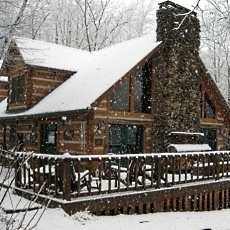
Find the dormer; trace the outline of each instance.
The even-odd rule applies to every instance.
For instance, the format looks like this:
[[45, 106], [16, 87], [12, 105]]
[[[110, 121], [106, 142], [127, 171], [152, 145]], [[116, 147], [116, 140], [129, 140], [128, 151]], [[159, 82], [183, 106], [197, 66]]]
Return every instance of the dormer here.
[[7, 54], [7, 58], [3, 61], [4, 71], [9, 79], [8, 101], [7, 112], [20, 112], [29, 109], [40, 101], [75, 73], [77, 72], [77, 67], [76, 63], [85, 55], [88, 55], [88, 52], [83, 51], [50, 43], [34, 40], [23, 38], [15, 38], [11, 43]]

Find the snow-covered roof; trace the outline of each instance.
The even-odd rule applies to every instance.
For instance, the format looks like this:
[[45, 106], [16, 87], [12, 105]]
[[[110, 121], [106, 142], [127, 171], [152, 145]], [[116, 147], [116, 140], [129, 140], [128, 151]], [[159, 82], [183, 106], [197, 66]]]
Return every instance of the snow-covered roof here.
[[167, 147], [169, 148], [170, 147], [176, 148], [174, 149], [178, 152], [191, 152], [206, 151], [210, 151], [212, 150], [210, 146], [207, 144], [171, 144]]
[[46, 42], [37, 40], [34, 40], [26, 38], [16, 37], [14, 40], [20, 52], [25, 63], [31, 65], [51, 68], [64, 70], [76, 72], [81, 64], [87, 60], [90, 53], [86, 51], [78, 49]]
[[0, 76], [0, 81], [7, 82], [8, 82], [8, 77], [4, 76]]
[[173, 134], [178, 135], [176, 134], [181, 135], [195, 135], [204, 136], [204, 133], [194, 132], [180, 132], [176, 131], [178, 132], [170, 132], [169, 135]]
[[[8, 77], [4, 76], [1, 76], [0, 74], [0, 81], [8, 82]], [[0, 61], [0, 70], [1, 72], [2, 63], [3, 65], [3, 61], [1, 58]]]
[[[90, 54], [87, 54], [88, 58], [84, 58], [81, 62], [76, 61], [77, 66], [76, 71], [77, 72], [32, 108], [24, 112], [13, 114], [7, 114], [6, 109], [7, 103], [5, 99], [0, 105], [0, 117], [19, 116], [33, 115], [38, 114], [69, 111], [85, 109], [89, 108], [92, 103], [105, 92], [134, 67], [160, 44], [154, 41], [154, 36], [150, 34], [138, 38], [123, 42]], [[26, 52], [29, 58], [29, 49]], [[43, 42], [35, 42], [38, 44], [43, 44]], [[70, 61], [66, 57], [65, 62]], [[46, 62], [49, 62], [48, 58]]]

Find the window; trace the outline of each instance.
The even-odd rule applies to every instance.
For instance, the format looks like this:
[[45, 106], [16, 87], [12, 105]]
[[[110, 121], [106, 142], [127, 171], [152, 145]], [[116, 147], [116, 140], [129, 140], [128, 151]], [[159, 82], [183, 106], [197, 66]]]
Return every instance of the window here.
[[205, 117], [210, 118], [215, 118], [215, 109], [211, 103], [211, 102], [206, 96], [205, 101]]
[[119, 147], [121, 145], [122, 141], [122, 126], [118, 125], [112, 125], [110, 129], [110, 145], [114, 146], [114, 147], [118, 146]]
[[141, 153], [143, 150], [143, 126], [139, 125], [111, 125], [109, 133], [110, 134], [109, 139], [109, 152], [118, 154], [137, 153]]
[[129, 96], [130, 88], [130, 83], [129, 79], [127, 79], [122, 81], [114, 88], [111, 99], [111, 105], [113, 110], [124, 111], [129, 111], [129, 102], [130, 94]]
[[144, 68], [137, 72], [136, 78], [135, 97], [135, 110], [136, 112], [149, 113], [151, 112], [151, 81], [149, 72], [147, 66], [144, 67]]
[[14, 77], [11, 82], [12, 86], [11, 84], [11, 97], [10, 97], [12, 102], [22, 102], [24, 99], [24, 91], [25, 81], [24, 77]]
[[205, 94], [201, 104], [202, 105], [201, 108], [202, 113], [201, 113], [203, 118], [214, 118], [216, 117], [216, 113], [215, 108], [212, 103], [209, 99], [207, 95]]
[[72, 141], [74, 138], [74, 130], [72, 129], [66, 129], [64, 132], [64, 136], [63, 134], [64, 140], [68, 141]]

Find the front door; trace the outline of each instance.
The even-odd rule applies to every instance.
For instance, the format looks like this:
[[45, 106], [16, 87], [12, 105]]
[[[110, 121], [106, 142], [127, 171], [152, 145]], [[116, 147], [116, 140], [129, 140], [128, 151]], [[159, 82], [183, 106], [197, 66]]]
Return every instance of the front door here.
[[110, 126], [109, 139], [109, 153], [122, 154], [128, 154], [143, 153], [143, 126], [139, 125], [112, 125]]
[[56, 131], [57, 133], [57, 125], [55, 124], [44, 124], [42, 125], [41, 126], [41, 152], [44, 153], [51, 154], [55, 154], [57, 150], [56, 146], [57, 142], [56, 140], [57, 138]]

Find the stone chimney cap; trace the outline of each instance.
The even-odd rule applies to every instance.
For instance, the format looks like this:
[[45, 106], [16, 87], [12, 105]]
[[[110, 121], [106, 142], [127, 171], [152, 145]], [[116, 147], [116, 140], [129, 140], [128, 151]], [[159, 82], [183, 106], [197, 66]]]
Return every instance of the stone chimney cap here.
[[194, 12], [191, 10], [185, 7], [173, 2], [174, 1], [164, 1], [160, 3], [159, 2], [159, 7], [160, 9], [165, 8], [175, 8], [179, 10], [180, 11], [182, 12], [180, 13], [190, 13], [196, 16], [197, 14], [198, 13]]

